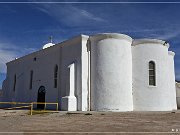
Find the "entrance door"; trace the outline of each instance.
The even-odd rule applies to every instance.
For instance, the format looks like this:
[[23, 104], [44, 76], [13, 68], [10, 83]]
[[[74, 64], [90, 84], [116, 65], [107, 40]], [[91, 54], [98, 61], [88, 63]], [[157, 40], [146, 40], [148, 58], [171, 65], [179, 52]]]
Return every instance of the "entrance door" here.
[[[44, 86], [40, 86], [38, 92], [38, 97], [37, 102], [45, 102], [45, 87]], [[44, 109], [44, 106], [46, 105], [42, 104], [37, 104], [37, 109]]]

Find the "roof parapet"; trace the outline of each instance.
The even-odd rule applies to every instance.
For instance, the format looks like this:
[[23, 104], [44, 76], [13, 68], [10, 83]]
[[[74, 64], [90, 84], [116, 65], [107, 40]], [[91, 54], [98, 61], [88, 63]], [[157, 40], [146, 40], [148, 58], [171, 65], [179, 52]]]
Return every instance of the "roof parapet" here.
[[133, 41], [132, 46], [135, 46], [141, 44], [160, 44], [167, 47], [168, 49], [170, 47], [169, 43], [168, 43], [165, 41], [157, 39], [136, 39], [134, 40]]
[[95, 35], [91, 36], [90, 35], [90, 40], [95, 41], [97, 41], [109, 38], [120, 39], [124, 39], [131, 43], [132, 43], [132, 38], [129, 36], [124, 34], [114, 33], [102, 33], [98, 34]]

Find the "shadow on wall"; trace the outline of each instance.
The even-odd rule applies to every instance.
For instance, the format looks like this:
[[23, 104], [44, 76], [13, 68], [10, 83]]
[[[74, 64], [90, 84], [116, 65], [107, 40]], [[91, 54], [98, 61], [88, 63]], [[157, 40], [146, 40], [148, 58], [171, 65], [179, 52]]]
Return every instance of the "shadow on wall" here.
[[2, 102], [3, 94], [3, 92], [1, 88], [0, 90], [0, 102]]
[[4, 96], [3, 95], [3, 92], [1, 88], [0, 90], [0, 97]]
[[176, 81], [176, 94], [177, 104], [177, 108], [180, 109], [180, 82]]

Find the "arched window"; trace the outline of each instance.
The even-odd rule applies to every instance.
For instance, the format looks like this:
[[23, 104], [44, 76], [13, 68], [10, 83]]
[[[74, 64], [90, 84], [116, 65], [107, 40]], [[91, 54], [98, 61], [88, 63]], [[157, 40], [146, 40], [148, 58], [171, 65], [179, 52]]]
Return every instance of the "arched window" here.
[[155, 68], [155, 62], [151, 61], [149, 63], [149, 85], [154, 86], [156, 86], [156, 74], [155, 71], [156, 73]]
[[57, 88], [57, 84], [58, 76], [58, 66], [56, 65], [54, 69], [54, 88]]
[[33, 70], [31, 70], [30, 73], [30, 86], [29, 84], [30, 87], [28, 88], [32, 89], [33, 81]]
[[16, 73], [14, 76], [14, 82], [13, 87], [13, 91], [15, 91], [16, 87]]

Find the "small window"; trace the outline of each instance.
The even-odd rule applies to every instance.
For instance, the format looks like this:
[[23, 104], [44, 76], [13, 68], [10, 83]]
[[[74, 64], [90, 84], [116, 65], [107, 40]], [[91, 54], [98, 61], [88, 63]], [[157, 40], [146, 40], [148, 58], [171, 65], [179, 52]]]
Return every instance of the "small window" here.
[[38, 59], [35, 57], [32, 59], [35, 61]]
[[154, 86], [156, 86], [156, 79], [155, 66], [155, 62], [151, 61], [149, 63], [149, 85]]
[[31, 70], [30, 73], [30, 87], [28, 88], [32, 89], [33, 81], [33, 70]]
[[57, 83], [58, 79], [57, 81], [58, 77], [58, 66], [56, 65], [54, 69], [54, 88], [57, 88]]
[[15, 73], [14, 78], [13, 91], [17, 90], [16, 89], [16, 75]]

